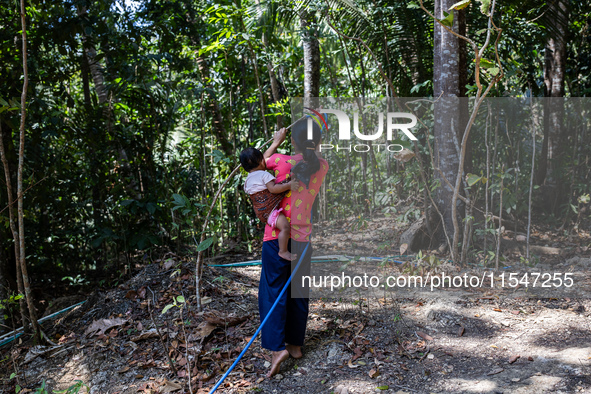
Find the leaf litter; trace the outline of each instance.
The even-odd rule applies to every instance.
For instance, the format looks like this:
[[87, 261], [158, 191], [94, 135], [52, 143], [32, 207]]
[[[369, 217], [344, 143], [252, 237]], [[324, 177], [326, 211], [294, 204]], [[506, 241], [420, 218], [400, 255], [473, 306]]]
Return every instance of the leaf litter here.
[[[467, 391], [474, 382], [490, 380], [507, 393], [519, 387], [541, 392], [591, 390], [590, 372], [591, 354], [589, 300], [510, 298], [500, 292], [484, 293], [440, 292], [432, 295], [412, 294], [405, 298], [364, 299], [361, 303], [312, 299], [304, 357], [299, 360], [290, 359], [281, 366], [281, 380], [264, 378], [270, 357], [257, 340], [218, 392], [244, 393], [251, 391], [293, 393], [334, 391], [339, 386], [351, 393], [364, 393], [379, 390], [453, 392]], [[25, 344], [13, 350], [12, 356], [2, 349], [6, 371], [14, 370], [12, 358], [20, 365], [20, 376], [31, 392], [43, 378], [52, 390], [65, 389], [79, 378], [95, 393], [188, 392], [189, 375], [194, 393], [206, 393], [236, 358], [259, 325], [256, 291], [260, 267], [248, 267], [230, 270], [210, 268], [203, 272], [205, 312], [173, 307], [162, 316], [161, 311], [181, 294], [194, 306], [194, 280], [192, 263], [170, 254], [164, 262], [148, 265], [132, 278], [115, 289], [97, 292], [87, 307], [68, 313], [58, 325], [45, 328], [48, 336], [65, 346], [54, 356], [42, 353], [23, 365], [27, 353], [35, 354], [32, 346]], [[174, 375], [167, 354], [176, 367]], [[180, 273], [170, 276], [172, 267]]]

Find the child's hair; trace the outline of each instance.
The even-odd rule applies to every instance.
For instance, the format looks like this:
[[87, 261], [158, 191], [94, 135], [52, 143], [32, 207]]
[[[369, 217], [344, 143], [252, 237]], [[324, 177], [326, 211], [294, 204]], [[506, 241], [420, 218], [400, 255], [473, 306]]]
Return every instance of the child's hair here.
[[293, 167], [292, 172], [295, 178], [304, 183], [308, 188], [311, 176], [320, 169], [320, 163], [316, 155], [315, 150], [321, 139], [321, 131], [319, 126], [314, 121], [312, 124], [312, 140], [308, 139], [308, 119], [304, 118], [295, 123], [292, 128], [292, 138], [296, 149], [302, 152], [303, 160]]
[[260, 150], [250, 147], [243, 150], [240, 154], [239, 159], [243, 168], [247, 171], [250, 171], [258, 167], [264, 159], [263, 153]]

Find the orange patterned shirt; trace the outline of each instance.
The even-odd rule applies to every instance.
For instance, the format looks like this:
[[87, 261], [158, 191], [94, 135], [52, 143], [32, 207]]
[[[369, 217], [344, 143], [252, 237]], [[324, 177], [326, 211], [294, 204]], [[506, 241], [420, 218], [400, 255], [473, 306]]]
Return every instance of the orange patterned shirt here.
[[[279, 207], [283, 209], [283, 213], [291, 224], [291, 238], [297, 241], [304, 242], [309, 241], [309, 236], [312, 230], [311, 219], [311, 213], [313, 204], [325, 177], [328, 171], [328, 164], [326, 160], [320, 158], [320, 169], [310, 177], [310, 183], [308, 187], [299, 181], [299, 187], [288, 192]], [[267, 169], [272, 171], [278, 182], [288, 179], [292, 167], [298, 162], [302, 160], [302, 154], [291, 156], [279, 154], [274, 154], [266, 161]], [[270, 241], [278, 238], [279, 230], [266, 225], [263, 241]]]

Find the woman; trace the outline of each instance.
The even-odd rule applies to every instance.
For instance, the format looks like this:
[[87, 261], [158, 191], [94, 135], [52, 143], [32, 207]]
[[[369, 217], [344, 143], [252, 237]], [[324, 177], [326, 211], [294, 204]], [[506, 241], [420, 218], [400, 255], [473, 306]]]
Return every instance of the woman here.
[[301, 276], [309, 274], [312, 251], [310, 243], [312, 206], [328, 170], [328, 163], [323, 159], [318, 157], [317, 148], [320, 144], [321, 132], [317, 124], [313, 124], [312, 140], [308, 139], [308, 119], [301, 119], [292, 126], [292, 143], [294, 152], [292, 156], [273, 154], [285, 139], [286, 130], [282, 129], [278, 131], [271, 146], [264, 154], [269, 169], [284, 172], [288, 168], [297, 182], [280, 204], [291, 223], [290, 251], [298, 257], [293, 263], [278, 256], [278, 230], [269, 226], [265, 227], [262, 252], [262, 268], [259, 289], [259, 309], [261, 321], [265, 318], [288, 280], [297, 263], [301, 258], [301, 264], [288, 289], [281, 298], [262, 330], [262, 346], [272, 351], [272, 362], [267, 378], [279, 372], [281, 363], [289, 357], [301, 358], [307, 322], [309, 301], [307, 288], [301, 288]]

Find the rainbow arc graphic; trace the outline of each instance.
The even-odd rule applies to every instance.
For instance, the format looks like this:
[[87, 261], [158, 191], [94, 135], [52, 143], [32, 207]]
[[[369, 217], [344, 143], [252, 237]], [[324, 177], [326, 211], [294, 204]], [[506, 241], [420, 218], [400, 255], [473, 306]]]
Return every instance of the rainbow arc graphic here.
[[307, 110], [311, 112], [312, 113], [307, 115], [312, 118], [318, 125], [320, 128], [322, 132], [323, 128], [324, 130], [328, 131], [328, 127], [325, 119], [323, 115], [317, 111], [313, 109], [307, 107], [303, 107]]

